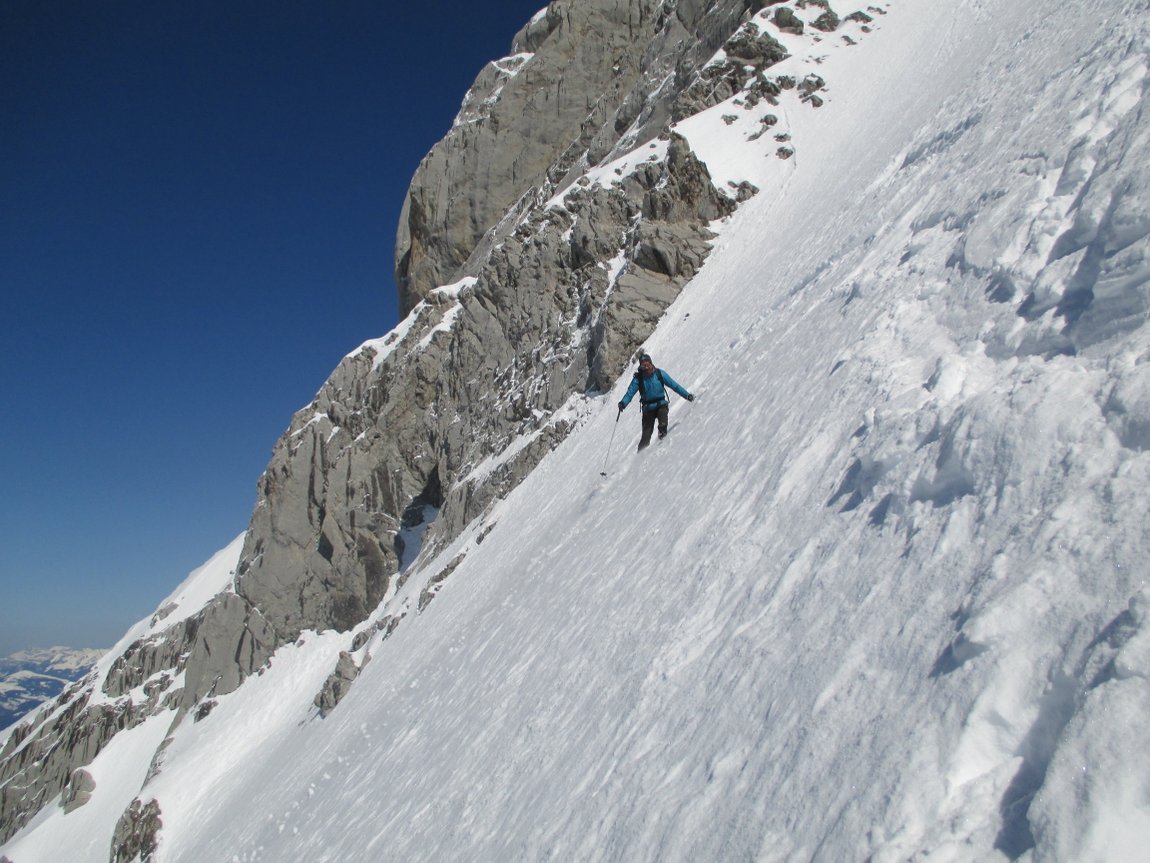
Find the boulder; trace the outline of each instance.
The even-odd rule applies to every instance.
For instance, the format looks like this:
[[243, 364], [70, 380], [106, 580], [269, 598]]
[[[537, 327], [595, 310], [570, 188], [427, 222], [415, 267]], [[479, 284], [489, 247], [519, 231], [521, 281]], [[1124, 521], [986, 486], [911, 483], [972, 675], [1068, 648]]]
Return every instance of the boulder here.
[[158, 844], [158, 833], [162, 826], [160, 806], [155, 799], [143, 804], [138, 797], [129, 806], [117, 822], [113, 835], [110, 863], [152, 863]]
[[359, 673], [359, 668], [350, 654], [345, 651], [341, 651], [335, 668], [325, 681], [320, 692], [315, 696], [314, 703], [322, 717], [326, 717], [344, 697]]
[[804, 31], [804, 23], [789, 6], [776, 9], [772, 20], [774, 24], [779, 30], [801, 36]]
[[88, 771], [81, 768], [73, 772], [61, 796], [60, 806], [66, 814], [88, 803], [96, 787], [96, 782]]

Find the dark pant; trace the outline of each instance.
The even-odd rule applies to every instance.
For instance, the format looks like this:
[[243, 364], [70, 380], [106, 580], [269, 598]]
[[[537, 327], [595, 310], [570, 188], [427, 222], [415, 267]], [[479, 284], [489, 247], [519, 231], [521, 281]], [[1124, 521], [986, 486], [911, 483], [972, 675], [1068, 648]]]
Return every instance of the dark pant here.
[[667, 434], [669, 409], [669, 405], [664, 405], [651, 410], [642, 410], [642, 435], [637, 449], [642, 449], [649, 445], [651, 437], [656, 421], [658, 421], [659, 434], [660, 438]]

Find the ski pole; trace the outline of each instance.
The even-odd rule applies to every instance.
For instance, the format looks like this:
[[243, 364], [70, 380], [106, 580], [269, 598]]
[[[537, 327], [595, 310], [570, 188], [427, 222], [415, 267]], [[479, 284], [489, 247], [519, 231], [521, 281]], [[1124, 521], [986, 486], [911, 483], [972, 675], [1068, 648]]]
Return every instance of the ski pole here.
[[607, 477], [606, 468], [618, 423], [620, 417], [622, 413], [622, 408], [617, 413], [615, 421], [604, 461], [603, 469], [601, 472], [601, 476]]

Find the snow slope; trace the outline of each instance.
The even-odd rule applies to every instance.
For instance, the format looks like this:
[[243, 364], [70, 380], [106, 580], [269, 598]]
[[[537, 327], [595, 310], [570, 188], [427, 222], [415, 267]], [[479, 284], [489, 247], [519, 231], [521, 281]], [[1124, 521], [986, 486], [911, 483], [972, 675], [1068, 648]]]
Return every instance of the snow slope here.
[[[817, 110], [789, 93], [781, 106], [795, 157], [780, 161], [769, 135], [754, 146], [723, 138], [725, 104], [680, 129], [722, 179], [752, 179], [762, 190], [723, 226], [714, 253], [646, 347], [698, 400], [672, 403], [672, 436], [636, 455], [637, 415], [614, 416], [625, 380], [515, 492], [428, 569], [466, 555], [428, 607], [356, 655], [370, 658], [348, 696], [322, 721], [310, 702], [349, 636], [306, 635], [199, 722], [181, 725], [141, 796], [159, 801], [163, 819], [157, 861], [622, 860], [1126, 861], [1143, 859], [1150, 839], [1150, 752], [1143, 726], [1150, 707], [1150, 590], [1146, 589], [1150, 482], [1150, 338], [1146, 323], [1150, 222], [1150, 133], [1144, 92], [1150, 57], [1150, 9], [1145, 2], [894, 1], [858, 46], [829, 40], [819, 62], [827, 103]], [[80, 811], [46, 814], [0, 850], [16, 862], [104, 859], [61, 843], [49, 854], [45, 830], [64, 836]]]

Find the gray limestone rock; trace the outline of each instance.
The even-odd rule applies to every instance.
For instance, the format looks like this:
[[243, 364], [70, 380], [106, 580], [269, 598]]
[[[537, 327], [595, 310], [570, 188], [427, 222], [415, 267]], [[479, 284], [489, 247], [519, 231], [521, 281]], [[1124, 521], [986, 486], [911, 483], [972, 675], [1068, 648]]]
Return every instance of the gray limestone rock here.
[[322, 717], [326, 717], [344, 697], [358, 675], [360, 669], [351, 655], [345, 651], [341, 651], [335, 668], [325, 681], [320, 692], [315, 696], [314, 703]]
[[764, 75], [764, 70], [780, 62], [789, 56], [781, 43], [768, 33], [760, 33], [755, 26], [748, 24], [739, 28], [723, 45], [725, 59], [707, 64], [677, 95], [671, 109], [673, 118], [678, 121], [728, 99], [754, 83], [762, 93], [770, 95], [771, 86]]
[[514, 40], [517, 54], [488, 66], [477, 78], [451, 131], [427, 156], [416, 171], [401, 216], [396, 245], [396, 277], [403, 312], [409, 311], [432, 289], [474, 272], [489, 246], [514, 228], [503, 217], [531, 189], [547, 183], [562, 190], [586, 165], [600, 164], [621, 148], [632, 149], [664, 131], [672, 103], [706, 60], [736, 31], [746, 8], [741, 0], [669, 3], [658, 0], [556, 0]]
[[117, 822], [113, 835], [110, 863], [151, 863], [158, 845], [158, 833], [162, 826], [160, 804], [154, 799], [143, 804], [137, 797], [130, 805]]
[[530, 60], [511, 69], [505, 64], [491, 64], [478, 76], [449, 135], [427, 155], [416, 172], [403, 209], [396, 250], [397, 274], [402, 310], [406, 313], [435, 286], [453, 281], [483, 235], [527, 189], [540, 183], [558, 157], [583, 133], [592, 137], [629, 91], [639, 73], [638, 60], [664, 5], [656, 0], [580, 0], [556, 0], [542, 19], [521, 32], [514, 48], [533, 51]]
[[512, 54], [533, 53], [537, 51], [563, 20], [562, 8], [557, 4], [549, 4], [541, 14], [536, 16], [521, 29], [512, 41]]
[[201, 617], [197, 615], [177, 624], [162, 634], [135, 641], [114, 661], [104, 681], [102, 689], [107, 696], [117, 698], [144, 684], [160, 672], [170, 670], [177, 673], [183, 669], [184, 655], [189, 644], [195, 639]]
[[84, 769], [77, 769], [72, 775], [62, 794], [60, 804], [66, 814], [88, 803], [96, 787], [96, 782], [88, 771]]
[[[742, 65], [762, 69], [777, 64], [788, 56], [784, 46], [768, 33], [760, 33], [752, 26], [744, 26], [725, 44], [724, 48], [728, 58]], [[788, 8], [776, 10], [775, 21], [777, 25], [782, 15], [782, 20], [789, 24], [793, 19], [801, 29], [801, 23]]]
[[776, 9], [772, 21], [781, 31], [801, 35], [804, 30], [804, 22], [795, 14], [793, 10], [787, 7], [781, 7]]
[[5, 841], [21, 828], [38, 810], [51, 801], [68, 786], [78, 768], [88, 765], [116, 733], [139, 724], [148, 715], [124, 703], [89, 705], [89, 693], [78, 696], [60, 696], [56, 710], [41, 712], [34, 721], [20, 725], [10, 734], [0, 754], [0, 841]]
[[216, 597], [201, 614], [195, 637], [186, 647], [185, 684], [178, 706], [185, 712], [203, 698], [233, 692], [245, 678], [264, 665], [276, 648], [284, 642], [261, 611], [244, 598], [232, 593], [223, 593]]
[[361, 650], [375, 634], [382, 632], [382, 638], [388, 638], [403, 619], [402, 615], [385, 615], [382, 619], [378, 620], [369, 627], [355, 635], [352, 644], [352, 653]]
[[839, 17], [832, 9], [828, 9], [811, 23], [814, 28], [823, 32], [832, 32], [838, 28], [841, 22]]
[[442, 570], [431, 577], [420, 596], [418, 607], [419, 612], [424, 611], [438, 593], [443, 584], [463, 561], [465, 555], [460, 555], [455, 558]]

